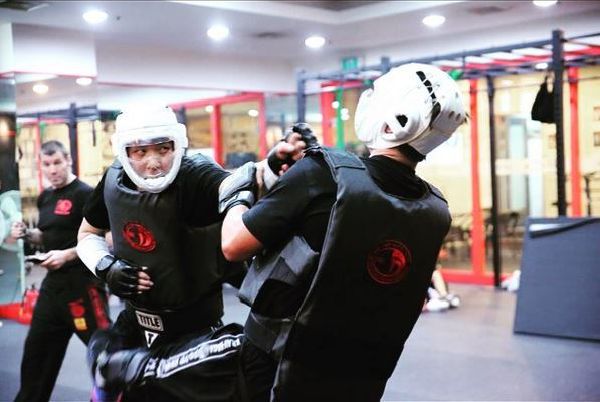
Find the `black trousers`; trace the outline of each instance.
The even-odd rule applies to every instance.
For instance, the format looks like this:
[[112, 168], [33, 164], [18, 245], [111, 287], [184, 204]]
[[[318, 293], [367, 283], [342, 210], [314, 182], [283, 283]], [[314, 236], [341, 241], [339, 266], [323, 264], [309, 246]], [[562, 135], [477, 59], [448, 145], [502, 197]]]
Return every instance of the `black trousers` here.
[[25, 343], [21, 369], [21, 378], [20, 389], [14, 401], [32, 402], [49, 400], [70, 339], [74, 332], [86, 345], [95, 330], [107, 328], [110, 324], [110, 318], [108, 312], [107, 296], [104, 286], [82, 264], [77, 266], [65, 267], [53, 272], [48, 273], [42, 284], [39, 296], [34, 309], [31, 325]]
[[245, 339], [241, 325], [231, 324], [206, 334], [189, 334], [174, 342], [149, 349], [140, 348], [133, 351], [137, 357], [130, 360], [127, 366], [127, 375], [121, 370], [122, 379], [131, 378], [122, 397], [121, 401], [163, 401], [167, 402], [183, 401], [206, 402], [268, 402], [276, 371], [276, 364], [268, 355], [257, 348]]

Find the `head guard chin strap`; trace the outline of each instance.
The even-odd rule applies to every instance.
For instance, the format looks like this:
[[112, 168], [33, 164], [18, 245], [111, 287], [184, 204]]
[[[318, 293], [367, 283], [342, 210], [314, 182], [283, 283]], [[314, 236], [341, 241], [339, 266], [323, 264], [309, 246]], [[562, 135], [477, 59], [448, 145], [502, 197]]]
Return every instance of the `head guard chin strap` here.
[[[182, 158], [188, 143], [185, 126], [177, 122], [175, 114], [169, 107], [143, 106], [127, 108], [116, 119], [116, 130], [112, 137], [112, 145], [113, 153], [121, 163], [127, 175], [140, 190], [155, 193], [161, 192], [173, 182], [179, 170]], [[131, 164], [127, 154], [127, 147], [137, 145], [144, 145], [172, 141], [174, 145], [174, 158], [172, 166], [165, 175], [154, 178], [145, 178], [137, 174]]]
[[355, 127], [358, 138], [371, 149], [386, 149], [407, 143], [424, 156], [449, 138], [459, 125], [465, 121], [466, 115], [458, 87], [451, 77], [436, 67], [422, 64], [410, 63], [393, 69], [376, 80], [373, 89], [366, 90], [360, 97], [356, 112]]

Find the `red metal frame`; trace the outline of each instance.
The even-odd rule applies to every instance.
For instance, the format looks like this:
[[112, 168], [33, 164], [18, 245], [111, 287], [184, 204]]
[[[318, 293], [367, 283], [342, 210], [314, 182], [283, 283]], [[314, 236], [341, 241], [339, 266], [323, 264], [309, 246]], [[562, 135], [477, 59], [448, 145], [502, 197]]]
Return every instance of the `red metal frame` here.
[[38, 191], [40, 194], [43, 190], [43, 182], [41, 166], [41, 159], [39, 156], [40, 152], [41, 148], [41, 135], [39, 126], [40, 122], [39, 120], [34, 124], [35, 130], [35, 154], [38, 155], [36, 160], [38, 169]]
[[213, 108], [210, 119], [211, 125], [211, 136], [213, 145], [215, 161], [222, 166], [224, 161], [221, 123], [221, 105], [245, 102], [258, 102], [259, 114], [258, 118], [259, 132], [259, 158], [263, 159], [267, 153], [266, 126], [266, 116], [265, 97], [263, 92], [250, 92], [216, 98], [210, 98], [180, 103], [169, 104], [172, 109], [191, 108], [201, 108], [211, 105]]
[[[331, 107], [332, 102], [336, 100], [336, 91], [322, 91], [320, 94], [320, 103], [322, 118], [322, 127], [323, 145], [331, 147], [335, 145], [333, 129], [333, 120], [336, 115], [336, 111]], [[326, 81], [321, 84], [321, 88], [334, 87], [337, 89], [351, 89], [363, 87], [364, 83], [362, 81], [352, 80], [347, 81]]]
[[571, 142], [571, 170], [570, 174], [571, 188], [571, 204], [572, 208], [571, 212], [573, 216], [577, 217], [582, 216], [581, 185], [580, 159], [579, 144], [579, 125], [578, 102], [578, 68], [572, 67], [567, 69], [569, 83], [570, 103]]
[[267, 146], [266, 130], [267, 131], [266, 113], [265, 100], [264, 94], [261, 95], [258, 101], [259, 105], [259, 109], [258, 110], [259, 114], [258, 118], [259, 130], [259, 159], [265, 159], [268, 151]]
[[211, 130], [211, 134], [213, 146], [214, 156], [215, 161], [220, 165], [223, 165], [223, 150], [221, 128], [221, 104], [214, 105], [213, 110], [210, 115]]
[[262, 98], [264, 98], [264, 93], [260, 92], [251, 92], [245, 93], [216, 98], [209, 98], [186, 102], [180, 103], [174, 103], [169, 105], [174, 109], [179, 109], [183, 107], [188, 108], [197, 108], [204, 107], [210, 105], [219, 105], [237, 103], [254, 101], [258, 101]]
[[320, 95], [320, 102], [322, 117], [322, 140], [324, 146], [334, 146], [333, 137], [333, 126], [332, 122], [335, 115], [334, 110], [331, 105], [335, 98], [335, 92], [322, 92]]
[[478, 139], [479, 135], [478, 124], [478, 80], [474, 79], [469, 81], [470, 109], [470, 128], [471, 158], [470, 165], [471, 169], [472, 207], [471, 244], [470, 254], [472, 267], [471, 270], [442, 269], [442, 273], [446, 281], [451, 282], [465, 283], [487, 285], [494, 285], [494, 279], [492, 273], [486, 273], [485, 268], [485, 237], [483, 219], [480, 198], [479, 155], [479, 144]]

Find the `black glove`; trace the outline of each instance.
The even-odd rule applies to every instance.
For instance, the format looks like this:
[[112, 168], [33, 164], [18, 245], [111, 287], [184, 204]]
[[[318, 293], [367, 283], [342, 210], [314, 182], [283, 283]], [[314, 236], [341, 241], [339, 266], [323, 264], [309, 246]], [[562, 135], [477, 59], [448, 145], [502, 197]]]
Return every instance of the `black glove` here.
[[[288, 138], [294, 133], [297, 133], [301, 135], [301, 140], [305, 142], [307, 150], [312, 147], [319, 146], [318, 141], [311, 128], [307, 123], [295, 123], [291, 128], [287, 130], [281, 141], [287, 142]], [[271, 170], [278, 176], [282, 165], [287, 163], [290, 168], [296, 161], [289, 154], [285, 160], [279, 159], [276, 154], [276, 146], [269, 153], [267, 157], [267, 162]]]
[[95, 271], [97, 276], [106, 282], [111, 292], [112, 293], [122, 298], [131, 298], [137, 295], [138, 275], [142, 268], [125, 260], [119, 259], [111, 255], [107, 255], [102, 258], [97, 265]]
[[224, 179], [219, 188], [219, 213], [223, 213], [232, 207], [241, 204], [252, 207], [256, 200], [256, 195], [258, 188], [256, 180], [256, 168], [254, 162], [247, 162], [226, 178]]

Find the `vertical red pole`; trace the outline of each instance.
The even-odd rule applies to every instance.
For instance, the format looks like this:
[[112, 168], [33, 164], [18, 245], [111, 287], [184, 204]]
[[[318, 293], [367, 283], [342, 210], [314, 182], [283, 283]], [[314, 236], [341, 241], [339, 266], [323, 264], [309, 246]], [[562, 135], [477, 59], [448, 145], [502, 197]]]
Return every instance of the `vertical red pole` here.
[[582, 215], [581, 204], [581, 180], [580, 163], [579, 140], [579, 127], [578, 104], [578, 68], [572, 67], [568, 69], [568, 75], [570, 99], [571, 145], [571, 170], [570, 174], [571, 184], [571, 195], [572, 215], [577, 217]]
[[265, 98], [263, 92], [258, 99], [259, 108], [258, 109], [259, 114], [258, 118], [259, 130], [259, 161], [265, 158], [267, 154], [267, 141], [266, 134], [267, 128], [266, 121], [266, 117]]
[[479, 159], [478, 130], [478, 121], [477, 80], [474, 79], [470, 81], [470, 125], [471, 159], [471, 176], [472, 198], [472, 220], [471, 237], [472, 241], [471, 248], [471, 258], [474, 276], [483, 276], [485, 265], [485, 242], [484, 227], [480, 200]]
[[211, 134], [214, 153], [214, 158], [217, 163], [222, 166], [223, 164], [223, 149], [221, 127], [221, 104], [215, 104], [211, 113]]
[[35, 131], [35, 150], [37, 170], [38, 182], [38, 191], [40, 195], [43, 190], [43, 183], [41, 167], [41, 156], [40, 158], [41, 150], [41, 143], [40, 122], [39, 118], [34, 125]]
[[333, 135], [333, 130], [332, 123], [334, 116], [334, 110], [331, 105], [335, 98], [335, 92], [322, 92], [320, 95], [320, 102], [322, 118], [322, 126], [323, 146], [334, 146]]

